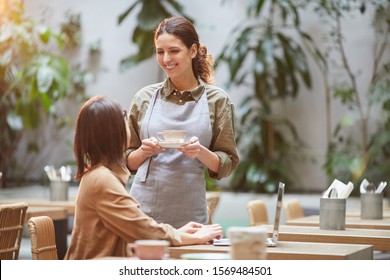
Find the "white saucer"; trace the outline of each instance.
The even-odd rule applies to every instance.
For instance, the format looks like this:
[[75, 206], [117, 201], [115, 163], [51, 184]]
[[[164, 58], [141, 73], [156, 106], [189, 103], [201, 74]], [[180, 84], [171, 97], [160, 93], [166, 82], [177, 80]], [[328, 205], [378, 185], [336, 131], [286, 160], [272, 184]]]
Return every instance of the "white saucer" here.
[[188, 142], [168, 142], [164, 141], [162, 142], [158, 142], [157, 144], [162, 147], [165, 148], [178, 148], [184, 145], [186, 145], [190, 143]]

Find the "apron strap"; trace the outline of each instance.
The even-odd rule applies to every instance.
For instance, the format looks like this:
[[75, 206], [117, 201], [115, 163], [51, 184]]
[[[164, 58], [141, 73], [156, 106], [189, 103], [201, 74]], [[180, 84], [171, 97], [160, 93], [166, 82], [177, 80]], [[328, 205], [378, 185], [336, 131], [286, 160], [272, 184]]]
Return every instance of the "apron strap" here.
[[[154, 106], [160, 89], [157, 89], [153, 94], [151, 99], [145, 116], [145, 120], [142, 124], [140, 130], [141, 141], [142, 140], [150, 137], [148, 131], [147, 126], [148, 128], [149, 124]], [[139, 176], [140, 182], [146, 182], [146, 179], [148, 175], [148, 172], [151, 160], [150, 156], [140, 167], [137, 172], [137, 176]]]

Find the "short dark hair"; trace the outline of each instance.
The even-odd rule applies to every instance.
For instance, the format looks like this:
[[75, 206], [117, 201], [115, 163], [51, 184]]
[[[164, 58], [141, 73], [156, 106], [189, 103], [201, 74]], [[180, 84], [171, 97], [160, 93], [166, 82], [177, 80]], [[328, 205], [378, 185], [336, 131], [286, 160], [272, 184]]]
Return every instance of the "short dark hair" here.
[[123, 118], [123, 111], [119, 103], [100, 95], [90, 98], [82, 107], [77, 118], [75, 135], [74, 140], [74, 151], [76, 159], [77, 169], [76, 179], [80, 179], [86, 172], [100, 164], [102, 164], [108, 167], [125, 165], [124, 155], [123, 153], [126, 147], [127, 141], [126, 124]]
[[200, 43], [198, 34], [194, 26], [188, 19], [181, 17], [174, 16], [167, 18], [160, 22], [158, 26], [154, 32], [154, 43], [160, 35], [165, 33], [173, 35], [182, 41], [186, 46], [189, 50], [194, 43], [197, 49], [197, 53], [196, 57], [192, 61], [192, 67], [195, 77], [198, 78], [198, 77], [206, 83], [214, 84], [214, 61], [211, 55], [208, 54], [206, 46]]

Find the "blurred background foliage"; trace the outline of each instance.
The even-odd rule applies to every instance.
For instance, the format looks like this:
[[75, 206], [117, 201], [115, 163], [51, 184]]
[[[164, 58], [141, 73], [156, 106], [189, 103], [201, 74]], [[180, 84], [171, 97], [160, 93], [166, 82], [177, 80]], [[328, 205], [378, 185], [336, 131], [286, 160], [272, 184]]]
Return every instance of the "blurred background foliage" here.
[[[312, 160], [305, 153], [306, 144], [300, 138], [294, 124], [287, 118], [280, 115], [274, 108], [278, 101], [297, 97], [301, 86], [311, 89], [312, 71], [309, 67], [310, 61], [314, 61], [321, 73], [324, 83], [323, 93], [326, 97], [326, 126], [328, 149], [324, 169], [328, 176], [329, 184], [335, 178], [357, 184], [364, 178], [374, 181], [387, 180], [390, 166], [389, 157], [390, 132], [388, 128], [389, 124], [390, 93], [389, 82], [389, 57], [383, 54], [389, 51], [389, 1], [366, 1], [360, 0], [320, 1], [258, 0], [246, 2], [247, 16], [230, 33], [217, 58], [217, 67], [227, 65], [230, 75], [230, 87], [249, 87], [252, 93], [245, 97], [237, 108], [238, 122], [237, 141], [240, 151], [241, 161], [230, 182], [228, 188], [238, 191], [275, 192], [277, 181], [284, 181], [289, 185], [295, 176], [291, 167], [296, 160]], [[118, 17], [119, 24], [130, 14], [136, 5], [143, 5], [137, 16], [138, 24], [132, 34], [133, 42], [138, 45], [138, 52], [130, 56], [122, 61], [123, 70], [153, 56], [153, 31], [159, 21], [168, 16], [179, 15], [192, 19], [183, 12], [183, 8], [177, 1], [149, 1], [145, 0], [136, 2]], [[366, 69], [352, 70], [351, 64], [346, 55], [347, 51], [345, 43], [346, 35], [341, 22], [357, 16], [357, 12], [364, 16], [367, 11], [371, 11], [373, 24], [372, 30], [378, 40], [374, 48], [373, 66]], [[315, 42], [311, 34], [303, 30], [301, 16], [310, 10], [327, 24], [323, 36], [327, 40]], [[334, 125], [331, 120], [333, 102], [341, 102], [351, 114], [346, 114]], [[360, 89], [355, 81], [365, 72], [374, 69], [365, 89]], [[373, 109], [381, 111], [381, 120], [369, 120]], [[211, 190], [217, 185], [208, 179], [208, 185]], [[368, 129], [372, 123], [375, 128]], [[333, 57], [338, 57], [335, 64]], [[149, 13], [148, 7], [154, 11]]]
[[[216, 58], [216, 68], [225, 67], [229, 73], [228, 92], [238, 91], [242, 88], [250, 91], [237, 106], [237, 139], [241, 161], [228, 184], [227, 189], [236, 191], [275, 192], [277, 181], [283, 181], [289, 186], [296, 178], [292, 166], [298, 160], [312, 160], [307, 154], [307, 145], [300, 137], [295, 124], [282, 114], [283, 106], [297, 97], [302, 89], [312, 89], [313, 71], [319, 70], [324, 87], [322, 92], [312, 94], [324, 94], [327, 143], [326, 161], [323, 167], [330, 182], [337, 178], [345, 182], [352, 181], [356, 186], [364, 177], [373, 182], [388, 180], [390, 172], [390, 72], [389, 41], [390, 21], [389, 0], [366, 1], [362, 0], [322, 0], [318, 1], [292, 0], [246, 0], [247, 14], [230, 32]], [[66, 49], [78, 48], [82, 42], [80, 15], [70, 13], [58, 32], [37, 24], [31, 19], [25, 18], [21, 1], [5, 1], [10, 3], [0, 21], [0, 54], [1, 134], [0, 169], [9, 166], [9, 162], [23, 135], [46, 125], [49, 119], [58, 130], [68, 124], [67, 118], [60, 115], [60, 104], [76, 97], [81, 100], [87, 84], [95, 78], [89, 71], [78, 64], [70, 66], [66, 56]], [[196, 24], [191, 14], [186, 12], [182, 2], [171, 0], [135, 0], [117, 16], [117, 24], [121, 25], [130, 16], [136, 16], [136, 26], [130, 33], [130, 43], [138, 49], [120, 61], [121, 70], [125, 71], [154, 56], [153, 41], [153, 31], [161, 20], [172, 15], [184, 16]], [[360, 48], [356, 45], [345, 44], [348, 37], [343, 24], [350, 19], [357, 19], [371, 16], [371, 28], [374, 39], [372, 64], [362, 69], [354, 69], [347, 55], [352, 47]], [[323, 23], [319, 40], [313, 40], [313, 34], [304, 29], [303, 16], [308, 12], [313, 13]], [[341, 118], [332, 123], [335, 104], [343, 106], [345, 110]], [[29, 152], [34, 153], [41, 148], [35, 140], [28, 143]], [[100, 41], [90, 47], [91, 54], [100, 54]], [[215, 190], [219, 185], [208, 177], [208, 190]]]
[[[81, 43], [80, 36], [80, 15], [68, 13], [67, 17], [61, 26], [61, 30], [56, 31], [25, 16], [24, 1], [6, 0], [1, 2], [2, 17], [0, 19], [0, 129], [0, 170], [2, 170], [2, 185], [5, 185], [7, 181], [22, 182], [28, 177], [31, 166], [38, 163], [47, 164], [47, 158], [58, 144], [70, 132], [65, 128], [72, 128], [74, 117], [70, 109], [86, 100], [85, 87], [93, 78], [88, 70], [82, 68], [80, 64], [71, 65], [66, 56], [66, 51], [79, 47]], [[21, 150], [21, 143], [25, 143], [23, 161], [16, 161], [15, 153]]]
[[217, 60], [218, 64], [227, 64], [230, 74], [230, 85], [237, 87], [250, 87], [252, 94], [244, 97], [237, 110], [239, 122], [237, 134], [237, 142], [240, 148], [241, 156], [240, 164], [232, 177], [231, 188], [238, 191], [275, 192], [278, 181], [283, 181], [289, 187], [294, 176], [291, 165], [296, 159], [303, 160], [305, 143], [300, 138], [294, 124], [275, 110], [275, 102], [297, 97], [301, 86], [311, 87], [311, 74], [308, 64], [309, 57], [304, 51], [303, 39], [314, 47], [310, 35], [301, 30], [301, 22], [299, 10], [302, 6], [296, 5], [291, 1], [250, 1], [248, 5], [246, 18], [233, 29]]
[[[351, 181], [357, 186], [365, 178], [377, 185], [380, 181], [389, 180], [390, 168], [390, 50], [390, 1], [385, 0], [381, 1], [322, 1], [318, 4], [311, 5], [327, 28], [323, 55], [325, 59], [320, 67], [322, 71], [328, 93], [334, 100], [340, 102], [345, 108], [345, 113], [338, 122], [329, 126], [334, 127], [332, 134], [328, 136], [328, 145], [327, 160], [324, 167], [330, 181], [336, 177], [345, 182]], [[354, 62], [348, 56], [350, 50], [345, 40], [347, 36], [343, 21], [352, 17], [360, 20], [368, 11], [372, 14], [371, 29], [375, 41], [370, 54], [372, 58], [372, 65], [367, 65], [362, 69], [353, 69]], [[328, 103], [328, 122], [330, 123], [331, 107]], [[332, 66], [337, 72], [332, 74], [329, 70]], [[358, 194], [358, 188], [354, 188], [354, 194]], [[352, 48], [360, 48], [357, 44]], [[359, 85], [364, 81], [364, 87]]]

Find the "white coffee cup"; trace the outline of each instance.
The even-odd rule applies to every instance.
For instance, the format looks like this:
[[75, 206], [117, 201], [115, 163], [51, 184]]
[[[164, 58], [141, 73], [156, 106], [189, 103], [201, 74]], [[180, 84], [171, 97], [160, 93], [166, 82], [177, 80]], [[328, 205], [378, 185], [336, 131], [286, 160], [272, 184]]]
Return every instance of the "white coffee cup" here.
[[267, 233], [266, 229], [260, 226], [255, 227], [232, 227], [228, 228], [228, 236], [231, 242], [231, 248], [230, 252], [231, 254], [231, 258], [237, 260], [253, 260], [266, 259], [266, 253], [267, 251], [265, 242], [266, 242]]
[[132, 256], [135, 254], [136, 257], [142, 260], [159, 260], [163, 259], [167, 257], [168, 247], [170, 244], [168, 241], [164, 240], [138, 240], [133, 243], [128, 244], [127, 248], [130, 256]]
[[160, 132], [157, 132], [156, 137], [160, 142], [169, 142], [182, 143], [185, 141], [186, 137], [186, 131], [184, 130], [164, 130]]

